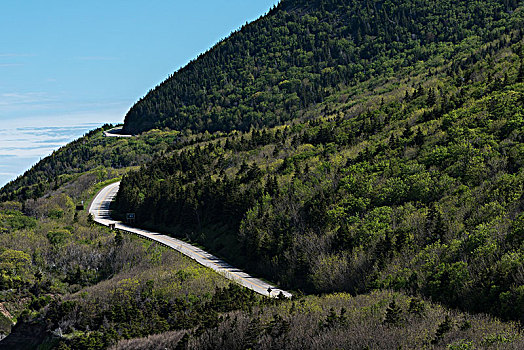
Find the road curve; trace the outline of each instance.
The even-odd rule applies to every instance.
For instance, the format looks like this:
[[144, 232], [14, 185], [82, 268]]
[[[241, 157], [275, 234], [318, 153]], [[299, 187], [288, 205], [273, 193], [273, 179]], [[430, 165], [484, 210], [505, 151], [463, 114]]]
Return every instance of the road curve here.
[[121, 127], [116, 127], [109, 130], [103, 132], [103, 134], [105, 137], [109, 137], [126, 138], [132, 137], [132, 135], [124, 134], [120, 133], [123, 131], [123, 127], [119, 126]]
[[289, 298], [292, 296], [289, 292], [282, 290], [259, 279], [253, 277], [241, 270], [230, 265], [224, 261], [201, 249], [190, 244], [172, 237], [149, 231], [129, 226], [111, 218], [110, 204], [118, 192], [120, 181], [103, 188], [96, 196], [90, 205], [89, 212], [93, 217], [94, 221], [100, 224], [107, 226], [114, 224], [116, 229], [135, 234], [176, 250], [196, 261], [202, 265], [210, 268], [216, 271], [225, 277], [250, 289], [262, 295], [267, 296], [276, 297], [282, 292], [285, 297]]

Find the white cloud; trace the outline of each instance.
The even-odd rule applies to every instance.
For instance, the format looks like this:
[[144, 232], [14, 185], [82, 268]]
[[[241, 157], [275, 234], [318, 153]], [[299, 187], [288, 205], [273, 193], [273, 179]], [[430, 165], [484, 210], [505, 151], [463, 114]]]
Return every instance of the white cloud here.
[[[48, 115], [42, 114], [35, 114], [19, 118], [5, 117], [0, 113], [0, 156], [29, 157], [45, 157], [55, 150], [89, 131], [106, 123], [120, 124], [123, 120], [124, 111], [128, 108], [118, 104], [100, 104], [98, 108], [94, 110], [86, 106], [90, 111]], [[14, 98], [32, 98], [21, 96], [10, 96]], [[2, 107], [0, 103], [0, 112]]]
[[113, 101], [72, 101], [42, 92], [25, 92], [23, 93], [17, 92], [0, 93], [0, 128], [14, 128], [22, 126], [26, 126], [30, 127], [51, 125], [56, 126], [69, 126], [87, 122], [103, 123], [106, 122], [110, 123], [121, 122], [130, 107], [128, 101], [121, 100]]
[[81, 136], [90, 130], [94, 129], [103, 123], [83, 123], [78, 125], [60, 126], [34, 127], [24, 127], [5, 129], [0, 130], [0, 156], [27, 157], [43, 157], [71, 141]]

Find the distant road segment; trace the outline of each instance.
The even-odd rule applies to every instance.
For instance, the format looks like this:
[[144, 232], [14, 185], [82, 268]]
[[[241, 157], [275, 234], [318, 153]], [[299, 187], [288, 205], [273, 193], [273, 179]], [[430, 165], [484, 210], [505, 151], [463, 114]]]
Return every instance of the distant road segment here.
[[107, 186], [99, 192], [92, 202], [89, 211], [92, 215], [95, 222], [107, 226], [114, 225], [116, 229], [135, 234], [176, 250], [196, 261], [202, 265], [211, 268], [227, 278], [262, 295], [276, 297], [282, 292], [285, 297], [290, 298], [292, 295], [288, 292], [280, 289], [259, 279], [253, 277], [241, 270], [232, 266], [224, 261], [205, 251], [188, 243], [166, 235], [137, 228], [124, 224], [111, 218], [110, 205], [117, 193], [121, 182], [118, 182]]
[[123, 128], [124, 127], [116, 127], [104, 132], [104, 136], [107, 137], [132, 137], [132, 135], [122, 134]]

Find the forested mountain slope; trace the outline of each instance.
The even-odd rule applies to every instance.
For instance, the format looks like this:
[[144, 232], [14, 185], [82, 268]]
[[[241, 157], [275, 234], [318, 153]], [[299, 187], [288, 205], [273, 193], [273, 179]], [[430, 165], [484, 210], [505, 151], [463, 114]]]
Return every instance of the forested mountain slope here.
[[[124, 177], [116, 205], [120, 213], [136, 212], [139, 225], [159, 228], [197, 241], [234, 262], [289, 287], [312, 292], [348, 291], [359, 294], [374, 289], [391, 288], [432, 298], [448, 305], [476, 312], [480, 311], [511, 319], [524, 320], [524, 64], [522, 10], [518, 3], [503, 1], [419, 2], [351, 2], [331, 1], [307, 2], [285, 1], [265, 18], [247, 27], [174, 76], [149, 95], [131, 111], [125, 124], [132, 129], [134, 114], [144, 106], [152, 107], [143, 117], [161, 126], [199, 130], [238, 129], [223, 136], [200, 134], [200, 143], [173, 152]], [[228, 63], [213, 57], [251, 31], [281, 17], [283, 27], [292, 32], [297, 23], [311, 20], [320, 26], [332, 24], [330, 35], [340, 35], [336, 28], [345, 28], [358, 55], [367, 64], [357, 71], [367, 74], [356, 80], [318, 80], [316, 102], [298, 104], [286, 114], [279, 104], [250, 103], [238, 99], [238, 106], [221, 105], [228, 93], [220, 89], [216, 99], [199, 104], [191, 84], [226, 76]], [[276, 88], [282, 81], [280, 75], [270, 89], [256, 87], [259, 81], [266, 82], [261, 74], [248, 88], [266, 92], [266, 96], [293, 96], [298, 91]], [[272, 57], [285, 74], [300, 76], [296, 83], [299, 90], [316, 80], [299, 75], [304, 72]], [[347, 39], [335, 36], [318, 47], [318, 51], [334, 57], [332, 49]], [[181, 106], [176, 100], [186, 95], [177, 93], [181, 77], [186, 77], [188, 97]], [[251, 120], [259, 127], [246, 131], [252, 123], [247, 116], [261, 105], [268, 109]], [[199, 67], [208, 67], [206, 78], [190, 79]], [[317, 45], [304, 52], [313, 54], [312, 62], [325, 62], [322, 55], [315, 56]], [[283, 121], [270, 116], [297, 117], [282, 126], [270, 127]], [[362, 25], [353, 31], [350, 9]], [[283, 28], [271, 42], [278, 42], [280, 35], [293, 43]], [[226, 119], [213, 119], [213, 109], [222, 111]], [[177, 111], [174, 115], [163, 111], [164, 103]], [[388, 68], [399, 70], [398, 77], [381, 69]], [[391, 14], [406, 15], [405, 23]], [[385, 29], [398, 22], [398, 31]], [[314, 30], [298, 26], [301, 34]], [[243, 83], [234, 81], [233, 88], [239, 90]], [[246, 108], [246, 113], [233, 113], [236, 108]], [[397, 32], [407, 41], [391, 38]], [[382, 20], [370, 21], [368, 15], [373, 14]], [[382, 42], [382, 49], [366, 51]], [[234, 120], [231, 124], [221, 124], [217, 121]], [[209, 106], [205, 111], [194, 106]], [[340, 69], [352, 66], [347, 62]]]
[[[353, 348], [389, 348], [393, 346], [407, 348], [462, 349], [466, 347], [503, 347], [507, 349], [521, 349], [524, 343], [524, 338], [516, 323], [498, 321], [487, 315], [474, 315], [449, 309], [422, 299], [388, 291], [379, 291], [365, 295], [333, 294], [320, 297], [295, 295], [292, 301], [264, 298], [227, 281], [220, 276], [173, 251], [150, 242], [94, 225], [84, 210], [75, 210], [74, 203], [93, 194], [116, 169], [104, 168], [77, 175], [43, 197], [19, 202], [0, 202], [0, 349], [46, 349], [69, 350], [122, 349], [253, 349], [284, 348], [309, 349], [346, 347]], [[119, 143], [109, 143], [102, 154], [117, 152], [123, 145]], [[96, 132], [82, 139], [88, 144], [101, 141]]]
[[512, 28], [521, 28], [520, 14], [513, 13], [519, 2], [515, 0], [462, 1], [400, 0], [390, 1], [376, 0], [362, 1], [320, 0], [314, 1], [284, 0], [266, 16], [242, 28], [166, 80], [137, 103], [126, 116], [124, 130], [129, 133], [138, 133], [154, 128], [169, 128], [178, 130], [213, 131], [249, 130], [251, 126], [273, 126], [302, 115], [305, 109], [320, 103], [335, 92], [347, 87], [358, 87], [363, 82], [373, 78], [404, 77], [422, 68], [423, 73], [484, 43], [495, 39]]

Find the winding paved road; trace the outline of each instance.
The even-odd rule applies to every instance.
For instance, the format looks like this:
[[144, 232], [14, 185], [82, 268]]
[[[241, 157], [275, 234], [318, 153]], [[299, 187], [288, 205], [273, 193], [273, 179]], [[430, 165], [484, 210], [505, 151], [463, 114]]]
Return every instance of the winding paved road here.
[[[282, 290], [259, 279], [254, 278], [245, 272], [232, 266], [211, 254], [201, 249], [190, 244], [172, 237], [149, 231], [129, 226], [117, 221], [112, 220], [109, 208], [111, 203], [118, 191], [120, 182], [118, 182], [107, 186], [99, 192], [92, 202], [89, 211], [93, 216], [94, 221], [100, 224], [107, 226], [114, 224], [116, 229], [135, 234], [154, 241], [178, 251], [196, 261], [204, 266], [211, 268], [227, 278], [244, 286], [258, 293], [266, 296], [277, 297], [282, 292], [284, 296], [289, 298], [292, 296], [289, 292]], [[271, 292], [267, 293], [270, 288]]]
[[103, 131], [105, 132], [103, 133], [105, 137], [110, 137], [127, 138], [132, 137], [132, 135], [124, 134], [122, 134], [123, 127], [119, 126], [121, 127], [116, 127], [107, 131]]

